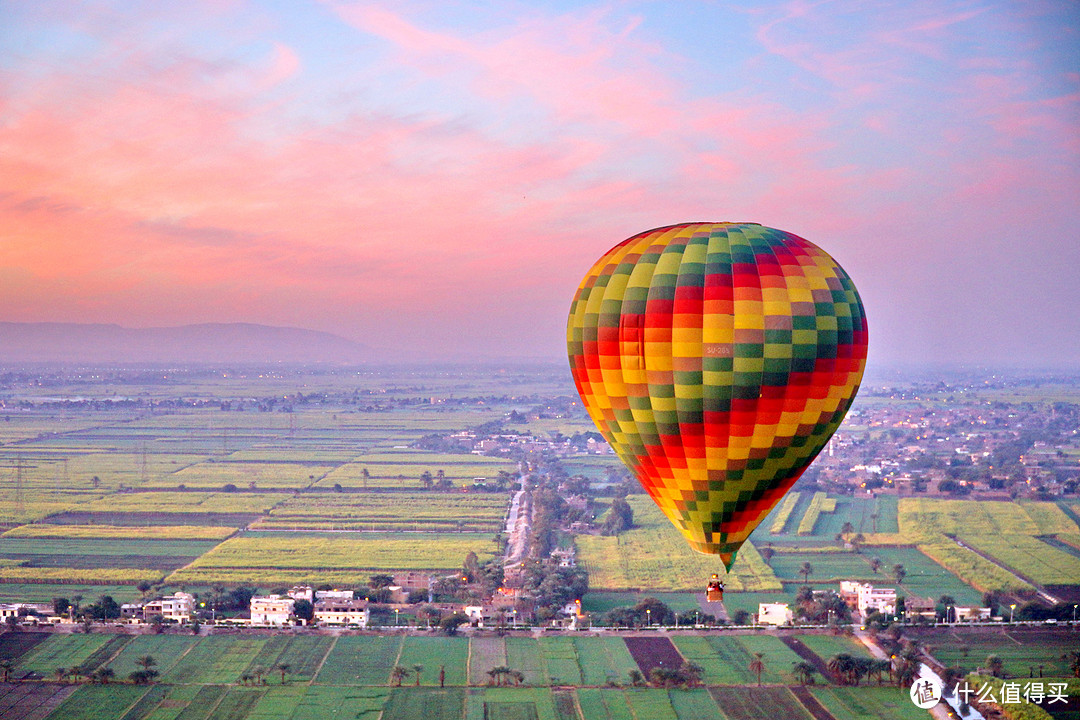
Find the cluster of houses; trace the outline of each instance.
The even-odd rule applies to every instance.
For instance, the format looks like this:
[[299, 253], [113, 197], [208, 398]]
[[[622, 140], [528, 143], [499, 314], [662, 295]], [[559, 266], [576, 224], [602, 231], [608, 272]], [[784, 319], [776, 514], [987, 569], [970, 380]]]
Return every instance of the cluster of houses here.
[[[366, 628], [371, 618], [368, 599], [356, 599], [353, 590], [315, 590], [309, 586], [295, 586], [285, 595], [272, 594], [264, 596], [253, 596], [250, 601], [248, 617], [228, 617], [228, 623], [256, 626], [275, 626], [280, 627], [307, 622], [297, 618], [295, 613], [297, 601], [304, 600], [313, 606], [313, 624], [332, 626], [346, 626]], [[188, 623], [197, 617], [200, 604], [191, 593], [178, 592], [143, 604], [125, 604], [121, 606], [121, 617], [131, 622], [149, 622], [158, 617], [167, 622]]]
[[[897, 611], [897, 596], [895, 588], [876, 587], [869, 583], [862, 583], [855, 581], [841, 581], [839, 595], [849, 608], [863, 618], [875, 612], [888, 616], [895, 615]], [[782, 626], [794, 624], [794, 613], [788, 603], [760, 603], [756, 619], [757, 624]], [[933, 620], [937, 618], [937, 603], [931, 599], [914, 596], [907, 596], [904, 603], [904, 614], [909, 619], [921, 617]], [[985, 621], [991, 619], [991, 607], [980, 607], [951, 606], [949, 621]]]

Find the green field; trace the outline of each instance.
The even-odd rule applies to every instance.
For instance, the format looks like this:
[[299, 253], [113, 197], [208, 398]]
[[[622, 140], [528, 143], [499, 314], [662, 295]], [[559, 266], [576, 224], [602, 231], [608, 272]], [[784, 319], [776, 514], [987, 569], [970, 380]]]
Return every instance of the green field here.
[[[251, 634], [214, 636], [158, 635], [55, 634], [36, 645], [25, 642], [27, 633], [0, 634], [0, 655], [11, 649], [17, 678], [32, 670], [44, 685], [59, 687], [53, 671], [58, 667], [112, 668], [116, 677], [110, 686], [83, 684], [49, 717], [136, 720], [321, 720], [334, 717], [469, 720], [512, 718], [651, 720], [758, 720], [762, 718], [809, 718], [790, 670], [801, 659], [777, 638], [769, 635], [672, 635], [681, 656], [703, 666], [705, 687], [690, 690], [628, 687], [629, 673], [637, 668], [621, 637], [587, 635], [531, 637], [341, 636]], [[1017, 678], [1042, 665], [1045, 678], [1065, 676], [1067, 668], [1058, 658], [1075, 644], [1069, 630], [1051, 632], [1012, 628], [1006, 633], [957, 629], [921, 630], [923, 643], [942, 661], [974, 667], [990, 653], [1001, 655], [1008, 673]], [[905, 691], [869, 684], [858, 687], [812, 686], [808, 690], [839, 720], [913, 720], [927, 716], [910, 704]], [[799, 638], [824, 660], [840, 652], [866, 656], [849, 637], [804, 634]], [[148, 687], [119, 682], [144, 655], [154, 656], [160, 681]], [[491, 687], [483, 667], [503, 664], [526, 673], [525, 687]], [[402, 687], [391, 687], [390, 669], [396, 664], [411, 670]], [[765, 666], [760, 689], [750, 663], [759, 653]], [[262, 668], [264, 684], [243, 684], [240, 679]], [[419, 688], [414, 685], [413, 665], [423, 665]], [[445, 689], [438, 686], [438, 666], [445, 666]], [[276, 666], [289, 664], [284, 681]]]
[[793, 683], [794, 679], [791, 672], [793, 663], [801, 661], [799, 657], [776, 637], [764, 636], [735, 636], [731, 637], [717, 636], [677, 636], [672, 639], [681, 655], [703, 666], [706, 683], [730, 685], [756, 683], [758, 677], [749, 668], [757, 653], [761, 653], [765, 668], [761, 677], [762, 683]]
[[874, 657], [864, 644], [854, 638], [843, 636], [812, 634], [795, 636], [813, 652], [826, 662], [835, 655], [842, 654], [848, 654], [853, 656], [869, 658]]
[[989, 655], [997, 655], [1003, 660], [1005, 672], [1011, 677], [1027, 678], [1033, 666], [1037, 672], [1041, 666], [1045, 677], [1071, 677], [1064, 655], [1069, 651], [1077, 650], [1078, 644], [1075, 637], [1065, 633], [1049, 635], [1019, 628], [1013, 628], [996, 632], [979, 632], [957, 628], [947, 635], [930, 640], [933, 655], [947, 665], [958, 665], [970, 670], [984, 664]]
[[867, 687], [858, 688], [844, 687], [815, 687], [810, 690], [814, 697], [837, 718], [848, 720], [926, 720], [927, 712], [918, 708], [911, 702], [907, 690], [887, 687]]
[[390, 668], [396, 665], [402, 648], [402, 638], [398, 636], [344, 636], [336, 639], [320, 671], [315, 679], [315, 683], [329, 685], [386, 685], [389, 681]]

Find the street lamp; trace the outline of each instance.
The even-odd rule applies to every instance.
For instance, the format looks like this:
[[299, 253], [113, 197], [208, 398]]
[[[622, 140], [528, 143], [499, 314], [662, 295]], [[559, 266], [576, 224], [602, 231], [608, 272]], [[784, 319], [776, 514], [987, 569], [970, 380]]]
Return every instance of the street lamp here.
[[647, 615], [647, 626], [651, 627], [651, 609], [646, 609]]
[[1014, 610], [1016, 606], [1015, 603], [1010, 605], [1010, 624], [1014, 623], [1013, 622], [1013, 616]]
[[395, 618], [395, 627], [399, 626], [398, 625], [399, 612], [399, 608], [394, 608]]

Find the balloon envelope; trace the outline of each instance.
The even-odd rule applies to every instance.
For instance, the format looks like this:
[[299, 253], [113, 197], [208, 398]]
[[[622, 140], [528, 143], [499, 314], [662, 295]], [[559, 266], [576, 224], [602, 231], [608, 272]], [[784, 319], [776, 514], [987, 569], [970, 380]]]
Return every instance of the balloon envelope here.
[[859, 388], [866, 360], [867, 328], [862, 303], [848, 275], [826, 252], [796, 235], [750, 223], [690, 223], [652, 230], [627, 239], [603, 255], [582, 280], [570, 310], [567, 333], [570, 367], [583, 403], [604, 437], [694, 549], [719, 556], [730, 571], [736, 551], [820, 452], [839, 425]]

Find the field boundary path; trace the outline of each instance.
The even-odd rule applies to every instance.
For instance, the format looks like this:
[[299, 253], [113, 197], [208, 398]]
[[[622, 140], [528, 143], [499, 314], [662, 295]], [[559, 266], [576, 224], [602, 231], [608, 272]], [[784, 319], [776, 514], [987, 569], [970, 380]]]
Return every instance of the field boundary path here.
[[793, 636], [780, 636], [781, 642], [794, 652], [801, 658], [814, 666], [822, 677], [834, 681], [836, 680], [824, 660], [811, 650], [797, 638]]
[[797, 685], [788, 687], [792, 693], [807, 710], [813, 716], [814, 720], [837, 720], [835, 716], [826, 708], [821, 703], [805, 686]]
[[320, 673], [327, 660], [332, 653], [341, 636], [335, 634], [326, 652], [312, 674], [311, 678], [307, 684], [310, 686], [315, 684], [316, 679]]
[[952, 538], [953, 542], [958, 546], [964, 549], [971, 551], [1005, 571], [1033, 587], [1042, 598], [1053, 605], [1059, 604], [1062, 600], [1048, 592], [1044, 586], [1036, 582], [1027, 576], [988, 554], [963, 542], [958, 538]]

